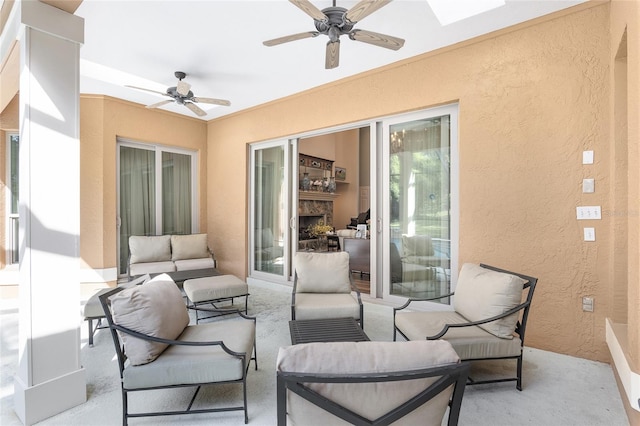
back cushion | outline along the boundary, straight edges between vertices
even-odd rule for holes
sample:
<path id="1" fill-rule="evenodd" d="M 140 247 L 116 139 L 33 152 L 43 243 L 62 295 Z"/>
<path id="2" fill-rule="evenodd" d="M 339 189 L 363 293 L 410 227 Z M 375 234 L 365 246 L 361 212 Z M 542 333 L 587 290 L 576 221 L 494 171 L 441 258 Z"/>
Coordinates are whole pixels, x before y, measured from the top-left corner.
<path id="1" fill-rule="evenodd" d="M 132 263 L 140 263 L 166 261 L 171 260 L 171 250 L 170 235 L 164 235 L 162 236 L 129 236 L 129 247 L 131 256 L 130 261 Z"/>
<path id="2" fill-rule="evenodd" d="M 515 275 L 489 270 L 475 264 L 466 263 L 462 266 L 459 276 L 453 304 L 455 311 L 471 321 L 475 321 L 499 315 L 515 307 L 521 303 L 523 286 L 527 281 Z M 486 331 L 498 337 L 511 339 L 520 313 L 516 313 L 507 317 L 488 323 L 479 326 Z"/>
<path id="3" fill-rule="evenodd" d="M 295 268 L 297 275 L 296 292 L 321 293 L 351 293 L 349 259 L 349 254 L 345 252 L 321 253 L 316 253 L 298 252 L 295 258 Z"/>
<path id="4" fill-rule="evenodd" d="M 114 322 L 122 326 L 144 334 L 167 339 L 176 339 L 183 331 L 190 321 L 188 313 L 180 291 L 172 279 L 167 274 L 162 274 L 143 284 L 128 288 L 118 293 L 111 298 L 111 308 Z M 139 365 L 148 363 L 153 361 L 167 348 L 166 344 L 140 339 L 124 333 L 119 333 L 131 365 Z"/>
<path id="5" fill-rule="evenodd" d="M 276 366 L 277 372 L 290 372 L 320 374 L 347 374 L 397 372 L 458 363 L 459 357 L 449 342 L 442 340 L 429 341 L 421 340 L 404 342 L 342 342 L 299 344 L 279 349 Z M 371 420 L 380 416 L 414 396 L 436 379 L 434 377 L 425 379 L 375 384 L 371 383 L 359 384 L 307 384 L 310 388 L 330 399 Z M 335 417 L 294 394 L 289 392 L 288 412 L 290 424 L 301 425 L 327 425 L 342 424 Z M 399 421 L 398 424 L 440 425 L 447 409 L 452 390 L 449 389 Z"/>
<path id="6" fill-rule="evenodd" d="M 434 256 L 434 251 L 431 238 L 429 235 L 416 235 L 412 236 L 404 235 L 402 237 L 402 245 L 403 257 L 420 256 Z"/>
<path id="7" fill-rule="evenodd" d="M 171 260 L 176 261 L 176 260 L 195 259 L 209 257 L 207 238 L 207 234 L 191 234 L 189 235 L 171 235 Z"/>

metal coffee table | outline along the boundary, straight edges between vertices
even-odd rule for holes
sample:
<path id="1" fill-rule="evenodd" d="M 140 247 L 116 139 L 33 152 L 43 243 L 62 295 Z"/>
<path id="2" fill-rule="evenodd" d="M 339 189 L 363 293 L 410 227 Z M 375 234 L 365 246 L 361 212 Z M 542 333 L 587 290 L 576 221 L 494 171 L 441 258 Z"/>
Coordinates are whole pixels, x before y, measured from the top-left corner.
<path id="1" fill-rule="evenodd" d="M 313 342 L 366 341 L 370 340 L 363 330 L 353 318 L 335 318 L 333 319 L 295 320 L 289 321 L 289 325 L 292 344 L 309 343 Z"/>
<path id="2" fill-rule="evenodd" d="M 222 274 L 214 268 L 205 268 L 203 269 L 185 270 L 169 272 L 164 272 L 175 282 L 178 287 L 182 288 L 184 281 L 191 279 L 207 277 L 212 276 L 217 276 Z M 161 273 L 153 273 L 149 274 L 151 278 L 163 274 Z"/>

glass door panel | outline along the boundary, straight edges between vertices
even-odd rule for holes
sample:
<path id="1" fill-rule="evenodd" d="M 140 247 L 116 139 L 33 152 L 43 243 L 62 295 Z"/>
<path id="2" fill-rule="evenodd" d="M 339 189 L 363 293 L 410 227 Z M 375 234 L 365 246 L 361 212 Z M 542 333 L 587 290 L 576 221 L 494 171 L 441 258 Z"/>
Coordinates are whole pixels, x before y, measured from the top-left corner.
<path id="1" fill-rule="evenodd" d="M 253 249 L 251 255 L 252 262 L 251 267 L 253 271 L 271 274 L 286 278 L 285 256 L 288 236 L 287 194 L 285 158 L 286 154 L 286 145 L 280 144 L 272 147 L 258 148 L 253 151 L 252 204 L 252 245 Z"/>
<path id="2" fill-rule="evenodd" d="M 164 151 L 162 155 L 162 234 L 190 234 L 192 229 L 192 184 L 191 155 Z"/>
<path id="3" fill-rule="evenodd" d="M 389 216 L 390 268 L 390 295 L 419 298 L 440 296 L 450 291 L 452 222 L 451 217 L 451 160 L 450 115 L 442 115 L 388 125 Z M 448 299 L 443 299 L 442 303 L 448 303 Z"/>
<path id="4" fill-rule="evenodd" d="M 127 271 L 129 251 L 128 242 L 130 235 L 156 235 L 156 216 L 155 212 L 156 196 L 155 151 L 124 146 L 120 146 L 119 167 L 120 171 L 119 178 L 120 223 L 119 244 L 120 249 L 119 264 L 119 270 L 122 275 Z"/>

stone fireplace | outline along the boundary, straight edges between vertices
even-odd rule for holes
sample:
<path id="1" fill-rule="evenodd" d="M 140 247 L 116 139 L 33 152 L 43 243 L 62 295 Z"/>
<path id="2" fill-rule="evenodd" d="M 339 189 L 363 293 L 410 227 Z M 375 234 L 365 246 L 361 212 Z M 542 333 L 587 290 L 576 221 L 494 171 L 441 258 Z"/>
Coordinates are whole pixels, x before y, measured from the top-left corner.
<path id="1" fill-rule="evenodd" d="M 298 225 L 299 239 L 302 240 L 310 237 L 304 232 L 308 226 L 318 223 L 319 220 L 323 220 L 326 225 L 333 226 L 333 201 L 319 200 L 299 200 L 298 209 Z"/>

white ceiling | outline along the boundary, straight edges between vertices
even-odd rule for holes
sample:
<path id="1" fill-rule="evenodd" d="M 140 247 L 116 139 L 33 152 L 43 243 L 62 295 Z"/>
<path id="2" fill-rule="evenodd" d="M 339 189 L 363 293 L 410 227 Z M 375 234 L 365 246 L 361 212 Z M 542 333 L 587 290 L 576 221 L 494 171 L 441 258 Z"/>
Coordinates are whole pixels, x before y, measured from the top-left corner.
<path id="1" fill-rule="evenodd" d="M 75 13 L 85 19 L 85 42 L 81 49 L 81 92 L 107 95 L 147 105 L 169 98 L 125 87 L 131 85 L 162 91 L 176 84 L 175 71 L 184 71 L 195 95 L 231 100 L 231 107 L 198 104 L 209 113 L 202 119 L 209 120 L 258 105 L 333 81 L 408 58 L 582 3 L 587 0 L 507 0 L 504 5 L 462 20 L 442 26 L 426 0 L 396 0 L 361 20 L 355 27 L 406 39 L 404 46 L 397 52 L 341 37 L 340 66 L 329 71 L 324 68 L 326 36 L 299 40 L 271 47 L 263 46 L 262 41 L 292 34 L 315 30 L 312 18 L 286 0 L 238 0 L 158 1 L 84 0 Z M 172 103 L 161 108 L 196 118 L 192 112 L 183 106 Z M 464 2 L 484 2 L 496 0 L 444 0 L 456 5 L 458 11 L 465 11 Z M 310 0 L 320 10 L 333 4 L 331 0 Z M 337 5 L 350 9 L 357 1 L 337 0 Z"/>

